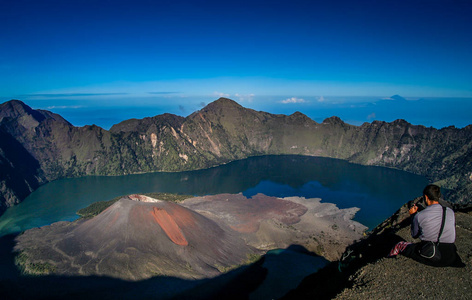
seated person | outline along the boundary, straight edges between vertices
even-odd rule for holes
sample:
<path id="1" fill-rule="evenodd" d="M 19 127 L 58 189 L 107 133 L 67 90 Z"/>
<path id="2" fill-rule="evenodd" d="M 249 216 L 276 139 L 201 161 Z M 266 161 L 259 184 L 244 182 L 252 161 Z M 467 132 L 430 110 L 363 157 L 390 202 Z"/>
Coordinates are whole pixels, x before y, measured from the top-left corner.
<path id="1" fill-rule="evenodd" d="M 423 196 L 427 206 L 424 210 L 418 211 L 418 206 L 415 204 L 410 208 L 409 213 L 413 217 L 411 227 L 411 234 L 413 238 L 418 238 L 422 241 L 418 243 L 399 242 L 390 252 L 390 256 L 401 254 L 428 265 L 440 267 L 451 266 L 461 266 L 463 265 L 457 253 L 455 242 L 456 235 L 455 230 L 455 220 L 454 211 L 448 207 L 444 210 L 442 205 L 439 202 L 441 198 L 440 188 L 435 185 L 427 185 L 423 191 Z M 438 247 L 441 257 L 439 260 L 433 258 L 429 258 L 420 251 L 423 246 L 427 242 L 439 242 Z M 443 229 L 440 235 L 441 226 L 443 221 L 443 212 L 445 213 Z"/>

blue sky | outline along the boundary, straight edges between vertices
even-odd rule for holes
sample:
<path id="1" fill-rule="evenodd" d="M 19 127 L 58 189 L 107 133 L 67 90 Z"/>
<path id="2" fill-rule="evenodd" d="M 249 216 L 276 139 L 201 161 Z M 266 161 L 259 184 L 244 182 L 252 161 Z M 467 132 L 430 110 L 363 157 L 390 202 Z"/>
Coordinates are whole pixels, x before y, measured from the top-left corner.
<path id="1" fill-rule="evenodd" d="M 226 96 L 238 101 L 244 106 L 276 113 L 290 113 L 298 109 L 315 119 L 337 115 L 355 124 L 378 119 L 389 121 L 398 118 L 405 118 L 409 121 L 437 127 L 451 125 L 464 126 L 472 122 L 464 112 L 472 108 L 472 1 L 462 0 L 302 1 L 130 1 L 70 0 L 66 1 L 18 0 L 2 0 L 0 7 L 0 102 L 17 98 L 36 108 L 46 108 L 73 116 L 71 111 L 94 107 L 102 111 L 128 106 L 152 108 L 147 113 L 171 112 L 186 115 L 220 96 Z M 388 98 L 397 93 L 410 101 L 393 103 Z M 437 115 L 449 114 L 449 120 L 436 124 Z M 416 118 L 429 106 L 428 117 Z M 408 116 L 405 110 L 420 109 Z M 437 97 L 448 98 L 438 105 Z"/>

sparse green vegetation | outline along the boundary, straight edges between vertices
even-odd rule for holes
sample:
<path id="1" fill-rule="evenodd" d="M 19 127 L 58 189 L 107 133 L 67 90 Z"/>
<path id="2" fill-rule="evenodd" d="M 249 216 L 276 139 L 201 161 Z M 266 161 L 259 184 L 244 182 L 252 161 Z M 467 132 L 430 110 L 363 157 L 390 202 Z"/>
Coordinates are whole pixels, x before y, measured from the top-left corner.
<path id="1" fill-rule="evenodd" d="M 118 197 L 111 200 L 105 201 L 101 201 L 93 203 L 86 207 L 77 211 L 77 214 L 83 218 L 90 218 L 95 216 L 99 214 L 107 208 L 112 205 L 122 197 Z"/>
<path id="2" fill-rule="evenodd" d="M 170 193 L 145 193 L 142 195 L 148 196 L 152 198 L 154 198 L 165 201 L 178 202 L 176 203 L 184 201 L 186 199 L 194 197 L 191 195 L 186 195 Z"/>
<path id="3" fill-rule="evenodd" d="M 315 251 L 314 251 L 317 255 L 322 256 L 323 256 L 324 252 L 324 247 L 323 247 L 321 242 L 317 239 L 315 235 L 311 235 L 310 237 L 317 245 Z M 322 234 L 323 235 L 324 235 L 323 231 Z"/>
<path id="4" fill-rule="evenodd" d="M 190 271 L 194 270 L 193 269 L 191 265 L 187 262 L 186 265 L 186 269 Z"/>
<path id="5" fill-rule="evenodd" d="M 228 267 L 220 266 L 219 264 L 215 264 L 215 268 L 218 269 L 218 270 L 220 273 L 224 273 L 230 271 L 230 270 L 236 268 L 234 267 Z"/>
<path id="6" fill-rule="evenodd" d="M 106 201 L 102 201 L 96 202 L 76 212 L 82 218 L 91 218 L 99 214 L 123 197 L 124 196 L 120 196 L 113 199 Z M 168 193 L 143 193 L 143 195 L 165 201 L 180 202 L 184 200 L 193 196 L 189 195 L 185 195 Z"/>
<path id="7" fill-rule="evenodd" d="M 56 269 L 55 266 L 52 265 L 48 263 L 43 263 L 37 262 L 39 263 L 30 263 L 28 264 L 26 269 L 25 269 L 28 274 L 37 275 L 45 275 L 49 274 L 54 273 Z"/>
<path id="8" fill-rule="evenodd" d="M 23 252 L 21 252 L 15 256 L 15 265 L 16 265 L 21 268 L 26 264 L 28 258 L 27 255 Z"/>
<path id="9" fill-rule="evenodd" d="M 217 264 L 215 264 L 215 268 L 217 268 L 219 272 L 224 273 L 225 273 L 243 266 L 249 265 L 256 262 L 257 261 L 261 258 L 261 255 L 260 254 L 250 253 L 246 255 L 246 261 L 245 259 L 242 263 L 230 266 L 221 266 Z"/>
<path id="10" fill-rule="evenodd" d="M 247 258 L 245 262 L 244 261 L 244 265 L 251 264 L 259 260 L 262 256 L 260 254 L 250 253 L 251 254 L 247 254 Z"/>
<path id="11" fill-rule="evenodd" d="M 23 251 L 21 252 L 15 256 L 15 265 L 20 269 L 23 274 L 34 275 L 46 275 L 55 272 L 56 268 L 52 264 L 45 262 L 30 262 L 29 259 L 28 255 Z"/>

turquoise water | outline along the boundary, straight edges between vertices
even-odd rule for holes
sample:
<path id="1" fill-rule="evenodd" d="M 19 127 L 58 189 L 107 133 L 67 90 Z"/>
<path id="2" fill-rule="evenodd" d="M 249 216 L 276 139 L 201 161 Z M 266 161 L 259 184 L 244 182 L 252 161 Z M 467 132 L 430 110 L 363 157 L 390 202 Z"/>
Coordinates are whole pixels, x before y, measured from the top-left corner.
<path id="1" fill-rule="evenodd" d="M 323 202 L 335 203 L 339 208 L 356 207 L 361 208 L 354 219 L 371 228 L 375 226 L 393 213 L 404 203 L 420 195 L 427 182 L 425 178 L 405 172 L 386 168 L 361 166 L 334 159 L 297 156 L 262 156 L 234 162 L 210 169 L 189 172 L 171 173 L 155 173 L 112 177 L 94 176 L 79 178 L 58 180 L 42 186 L 18 205 L 8 209 L 0 218 L 0 236 L 50 224 L 59 221 L 71 221 L 77 219 L 76 211 L 94 202 L 108 200 L 118 196 L 135 193 L 162 192 L 201 195 L 224 193 L 242 193 L 249 198 L 258 193 L 279 197 L 298 196 L 309 198 L 322 198 Z"/>

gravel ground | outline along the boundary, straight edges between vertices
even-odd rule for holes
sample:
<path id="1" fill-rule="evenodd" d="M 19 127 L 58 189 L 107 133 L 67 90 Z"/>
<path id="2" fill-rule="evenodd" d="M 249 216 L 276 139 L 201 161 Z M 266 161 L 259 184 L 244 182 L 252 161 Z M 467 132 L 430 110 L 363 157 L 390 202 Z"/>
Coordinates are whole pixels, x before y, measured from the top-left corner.
<path id="1" fill-rule="evenodd" d="M 402 256 L 395 258 L 384 258 L 360 268 L 349 280 L 353 287 L 344 289 L 335 299 L 442 299 L 472 299 L 472 213 L 456 213 L 456 243 L 458 252 L 466 266 L 465 268 L 437 268 L 424 265 Z M 412 241 L 408 226 L 397 232 L 397 235 L 408 241 Z"/>
<path id="2" fill-rule="evenodd" d="M 348 247 L 340 262 L 333 262 L 321 270 L 306 277 L 298 287 L 287 294 L 282 298 L 287 300 L 300 299 L 432 299 L 472 299 L 472 211 L 471 206 L 455 206 L 456 226 L 456 245 L 460 256 L 466 267 L 461 268 L 448 267 L 444 268 L 438 268 L 425 265 L 400 255 L 394 258 L 386 257 L 394 245 L 402 239 L 410 242 L 419 241 L 411 238 L 410 231 L 411 220 L 408 213 L 408 208 L 406 203 L 395 213 L 372 231 L 368 236 Z"/>

